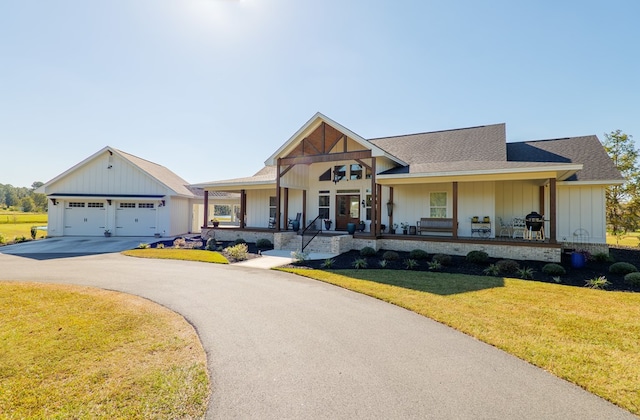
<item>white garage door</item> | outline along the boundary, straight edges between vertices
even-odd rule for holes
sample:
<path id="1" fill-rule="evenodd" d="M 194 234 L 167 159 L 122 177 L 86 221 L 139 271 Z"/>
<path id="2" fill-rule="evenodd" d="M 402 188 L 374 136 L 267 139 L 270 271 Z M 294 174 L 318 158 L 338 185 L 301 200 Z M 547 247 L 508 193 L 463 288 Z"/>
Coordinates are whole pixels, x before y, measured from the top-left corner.
<path id="1" fill-rule="evenodd" d="M 102 236 L 104 233 L 106 216 L 106 210 L 103 202 L 95 202 L 65 201 L 64 218 L 64 235 L 69 236 Z"/>
<path id="2" fill-rule="evenodd" d="M 156 211 L 155 204 L 150 202 L 118 202 L 116 210 L 116 236 L 153 236 L 156 232 Z"/>

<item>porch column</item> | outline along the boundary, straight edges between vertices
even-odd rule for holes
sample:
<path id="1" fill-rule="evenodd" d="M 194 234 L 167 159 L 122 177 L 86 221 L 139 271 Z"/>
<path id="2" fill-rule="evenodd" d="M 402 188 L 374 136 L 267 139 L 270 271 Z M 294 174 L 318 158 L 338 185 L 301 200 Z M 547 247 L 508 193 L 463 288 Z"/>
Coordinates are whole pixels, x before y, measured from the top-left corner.
<path id="1" fill-rule="evenodd" d="M 301 221 L 303 231 L 306 227 L 307 219 L 307 213 L 306 208 L 307 204 L 306 189 L 302 189 L 302 216 Z"/>
<path id="2" fill-rule="evenodd" d="M 381 218 L 382 210 L 381 212 L 382 206 L 381 200 L 382 196 L 382 187 L 380 184 L 376 184 L 375 189 L 376 193 L 375 194 L 377 198 L 375 203 L 376 211 L 376 236 L 380 235 L 381 233 Z"/>
<path id="3" fill-rule="evenodd" d="M 281 195 L 280 180 L 281 158 L 278 158 L 277 162 L 276 183 L 276 205 L 275 226 L 275 230 L 280 232 L 280 223 Z"/>
<path id="4" fill-rule="evenodd" d="M 245 228 L 246 202 L 246 190 L 242 189 L 240 193 L 240 228 L 243 229 Z"/>
<path id="5" fill-rule="evenodd" d="M 453 194 L 452 200 L 453 214 L 453 230 L 452 234 L 454 239 L 458 239 L 458 182 L 454 181 L 452 186 Z"/>
<path id="6" fill-rule="evenodd" d="M 394 204 L 394 189 L 393 187 L 389 187 L 389 202 L 393 204 Z M 393 211 L 391 215 L 388 215 L 389 219 L 389 231 L 391 234 L 391 230 L 393 225 Z"/>
<path id="7" fill-rule="evenodd" d="M 373 156 L 371 164 L 371 196 L 371 217 L 370 236 L 376 238 L 380 231 L 380 225 L 381 221 L 379 217 L 379 202 L 381 198 L 378 194 L 376 180 L 376 158 Z M 365 203 L 366 201 L 366 192 L 365 194 Z M 365 171 L 366 174 L 366 168 Z M 366 206 L 365 209 L 366 212 Z"/>
<path id="8" fill-rule="evenodd" d="M 208 215 L 209 197 L 209 193 L 205 188 L 204 193 L 204 216 L 203 227 L 207 227 L 208 225 Z"/>
<path id="9" fill-rule="evenodd" d="M 553 244 L 557 243 L 556 220 L 556 198 L 557 200 L 556 191 L 556 179 L 552 177 L 549 181 L 549 193 L 550 197 L 549 200 L 550 210 L 549 219 L 550 223 L 549 234 L 549 242 Z"/>
<path id="10" fill-rule="evenodd" d="M 283 216 L 284 230 L 288 230 L 288 219 L 289 221 L 288 214 L 288 210 L 289 204 L 288 206 L 289 194 L 289 189 L 288 187 L 284 187 L 284 207 Z"/>

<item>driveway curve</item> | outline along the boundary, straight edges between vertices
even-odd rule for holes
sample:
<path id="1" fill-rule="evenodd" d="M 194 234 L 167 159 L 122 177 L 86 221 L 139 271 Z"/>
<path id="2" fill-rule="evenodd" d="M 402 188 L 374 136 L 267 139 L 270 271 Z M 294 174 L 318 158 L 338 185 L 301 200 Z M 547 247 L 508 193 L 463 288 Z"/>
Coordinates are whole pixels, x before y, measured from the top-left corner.
<path id="1" fill-rule="evenodd" d="M 70 258 L 38 260 L 0 254 L 0 280 L 36 281 L 87 285 L 139 295 L 159 303 L 181 314 L 196 327 L 207 354 L 213 392 L 207 418 L 305 419 L 404 418 L 469 419 L 487 418 L 550 419 L 634 419 L 633 415 L 579 388 L 492 347 L 433 321 L 387 303 L 326 284 L 284 273 L 252 268 L 177 261 L 135 259 L 114 253 Z"/>

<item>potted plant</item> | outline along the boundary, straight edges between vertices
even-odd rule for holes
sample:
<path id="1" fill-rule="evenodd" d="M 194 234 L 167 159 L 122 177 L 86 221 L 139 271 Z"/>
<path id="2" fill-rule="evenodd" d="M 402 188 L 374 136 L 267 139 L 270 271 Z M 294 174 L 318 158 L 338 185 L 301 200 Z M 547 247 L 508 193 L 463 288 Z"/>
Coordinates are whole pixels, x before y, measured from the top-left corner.
<path id="1" fill-rule="evenodd" d="M 484 216 L 483 219 L 483 223 L 490 223 L 490 217 L 488 216 Z"/>
<path id="2" fill-rule="evenodd" d="M 111 231 L 109 229 L 105 229 L 104 234 L 105 237 L 111 237 Z"/>
<path id="3" fill-rule="evenodd" d="M 324 219 L 325 230 L 329 230 L 331 229 L 332 221 L 331 219 Z"/>
<path id="4" fill-rule="evenodd" d="M 381 233 L 385 231 L 386 227 L 386 225 L 385 224 L 381 224 L 380 227 L 380 231 Z"/>
<path id="5" fill-rule="evenodd" d="M 401 224 L 401 228 L 403 232 L 404 235 L 407 235 L 408 233 L 409 224 L 405 222 L 402 222 Z"/>
<path id="6" fill-rule="evenodd" d="M 391 228 L 392 228 L 392 232 L 389 233 L 394 233 L 395 235 L 397 228 L 398 230 L 398 224 L 396 223 L 394 223 Z"/>
<path id="7" fill-rule="evenodd" d="M 361 220 L 360 221 L 358 226 L 358 230 L 361 232 L 364 232 L 366 228 L 366 226 L 365 221 Z"/>
<path id="8" fill-rule="evenodd" d="M 478 223 L 479 221 L 479 217 L 477 216 L 473 216 L 472 219 L 472 223 Z"/>
<path id="9" fill-rule="evenodd" d="M 219 225 L 219 220 L 215 218 L 211 219 L 212 224 L 214 228 L 217 228 Z"/>

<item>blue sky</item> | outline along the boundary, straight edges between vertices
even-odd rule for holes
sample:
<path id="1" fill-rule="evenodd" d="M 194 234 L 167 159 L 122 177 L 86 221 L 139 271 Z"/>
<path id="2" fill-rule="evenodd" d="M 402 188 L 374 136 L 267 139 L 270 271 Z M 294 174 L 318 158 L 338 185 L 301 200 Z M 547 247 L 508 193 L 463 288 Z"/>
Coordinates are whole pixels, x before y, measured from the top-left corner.
<path id="1" fill-rule="evenodd" d="M 449 129 L 505 122 L 509 142 L 597 134 L 602 141 L 604 133 L 619 129 L 640 141 L 640 49 L 638 42 L 640 2 L 633 0 L 587 1 L 527 1 L 332 0 L 316 1 L 292 0 L 42 0 L 0 2 L 0 183 L 29 187 L 34 180 L 46 182 L 107 145 L 164 165 L 192 183 L 252 175 L 263 166 L 263 162 L 318 110 L 365 138 Z"/>

